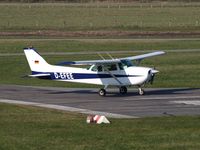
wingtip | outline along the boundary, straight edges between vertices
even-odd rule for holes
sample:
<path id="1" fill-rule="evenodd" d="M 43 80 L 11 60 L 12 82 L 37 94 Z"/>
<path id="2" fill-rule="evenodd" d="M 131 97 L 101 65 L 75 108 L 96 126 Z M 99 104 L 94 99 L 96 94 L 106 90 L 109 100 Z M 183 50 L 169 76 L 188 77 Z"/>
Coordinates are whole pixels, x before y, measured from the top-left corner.
<path id="1" fill-rule="evenodd" d="M 165 54 L 165 51 L 155 51 L 155 53 L 160 54 Z"/>
<path id="2" fill-rule="evenodd" d="M 160 51 L 161 54 L 165 54 L 167 52 L 163 51 Z"/>
<path id="3" fill-rule="evenodd" d="M 30 47 L 25 47 L 24 50 L 37 50 L 32 46 L 28 46 Z"/>

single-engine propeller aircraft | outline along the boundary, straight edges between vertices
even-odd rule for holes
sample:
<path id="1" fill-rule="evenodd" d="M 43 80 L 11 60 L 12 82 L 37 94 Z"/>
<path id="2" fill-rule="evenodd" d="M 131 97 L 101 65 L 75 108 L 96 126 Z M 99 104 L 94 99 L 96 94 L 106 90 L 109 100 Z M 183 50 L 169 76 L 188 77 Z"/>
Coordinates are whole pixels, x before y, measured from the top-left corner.
<path id="1" fill-rule="evenodd" d="M 163 54 L 166 53 L 162 51 L 158 51 L 136 56 L 121 58 L 113 59 L 115 58 L 109 59 L 95 60 L 81 61 L 63 62 L 57 65 L 51 65 L 46 62 L 39 54 L 35 49 L 31 48 L 23 48 L 32 73 L 29 77 L 36 77 L 42 79 L 48 79 L 58 81 L 63 81 L 92 84 L 102 85 L 105 87 L 99 90 L 99 96 L 106 96 L 106 89 L 110 86 L 114 86 L 118 87 L 121 94 L 127 94 L 127 86 L 137 86 L 139 90 L 138 90 L 140 95 L 144 95 L 144 91 L 142 88 L 145 84 L 153 82 L 155 75 L 158 71 L 153 68 L 141 67 L 137 66 L 142 59 Z M 72 67 L 72 65 L 90 65 L 89 69 L 74 67 Z M 133 59 L 137 65 L 134 65 L 132 62 Z M 61 66 L 63 65 L 71 65 L 69 66 Z"/>

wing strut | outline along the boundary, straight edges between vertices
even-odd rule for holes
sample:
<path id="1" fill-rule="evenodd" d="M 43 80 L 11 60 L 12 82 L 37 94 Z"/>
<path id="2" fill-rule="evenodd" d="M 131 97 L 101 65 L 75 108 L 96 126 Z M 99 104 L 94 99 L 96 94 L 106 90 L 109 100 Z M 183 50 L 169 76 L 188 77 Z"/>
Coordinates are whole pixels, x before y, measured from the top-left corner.
<path id="1" fill-rule="evenodd" d="M 123 85 L 122 82 L 119 81 L 119 79 L 117 79 L 117 77 L 106 68 L 106 70 L 117 82 L 121 85 Z"/>

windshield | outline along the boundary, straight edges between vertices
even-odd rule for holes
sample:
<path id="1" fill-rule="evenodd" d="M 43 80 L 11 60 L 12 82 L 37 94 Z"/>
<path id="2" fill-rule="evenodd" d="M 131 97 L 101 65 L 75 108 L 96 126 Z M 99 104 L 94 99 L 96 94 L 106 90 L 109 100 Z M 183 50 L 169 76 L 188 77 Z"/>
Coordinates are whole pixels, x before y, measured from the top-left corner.
<path id="1" fill-rule="evenodd" d="M 122 60 L 121 62 L 123 66 L 128 68 L 129 67 L 133 66 L 133 63 L 129 60 Z"/>

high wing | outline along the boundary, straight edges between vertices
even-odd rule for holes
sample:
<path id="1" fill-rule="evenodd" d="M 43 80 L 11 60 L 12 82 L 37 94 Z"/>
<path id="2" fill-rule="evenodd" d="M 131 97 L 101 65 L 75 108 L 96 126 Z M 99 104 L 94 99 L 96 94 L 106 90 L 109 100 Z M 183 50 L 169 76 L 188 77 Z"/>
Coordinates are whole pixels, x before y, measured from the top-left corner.
<path id="1" fill-rule="evenodd" d="M 135 56 L 123 58 L 120 59 L 122 60 L 142 60 L 142 59 L 154 56 L 161 55 L 165 53 L 164 51 L 157 51 L 155 52 L 149 53 Z"/>
<path id="2" fill-rule="evenodd" d="M 161 55 L 165 53 L 164 51 L 155 51 L 157 52 L 153 52 L 145 54 L 134 56 L 122 58 L 117 59 L 113 59 L 97 60 L 93 60 L 81 61 L 65 62 L 61 62 L 56 65 L 86 65 L 101 64 L 119 63 L 122 61 L 127 60 L 135 60 L 139 62 L 143 59 L 146 58 L 154 56 Z"/>
<path id="3" fill-rule="evenodd" d="M 104 64 L 117 63 L 122 61 L 119 59 L 108 59 L 106 60 L 94 60 L 80 61 L 67 62 L 63 62 L 56 64 L 59 65 L 87 65 L 100 64 Z"/>

